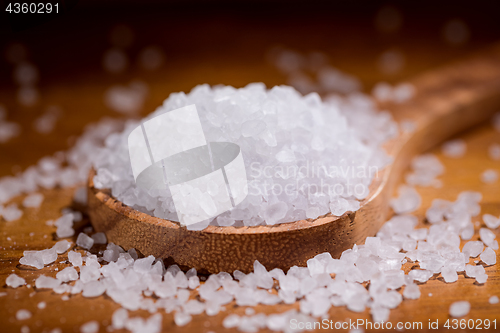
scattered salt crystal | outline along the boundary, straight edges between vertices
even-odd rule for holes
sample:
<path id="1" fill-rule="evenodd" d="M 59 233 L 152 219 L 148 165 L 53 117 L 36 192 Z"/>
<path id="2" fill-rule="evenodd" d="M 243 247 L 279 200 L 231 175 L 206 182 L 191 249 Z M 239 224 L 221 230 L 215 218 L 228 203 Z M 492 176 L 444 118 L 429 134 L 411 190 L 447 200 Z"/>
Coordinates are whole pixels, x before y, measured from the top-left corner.
<path id="1" fill-rule="evenodd" d="M 73 281 L 78 279 L 78 274 L 74 267 L 67 267 L 65 268 L 56 274 L 56 278 L 62 282 L 64 282 Z"/>
<path id="2" fill-rule="evenodd" d="M 65 253 L 71 246 L 72 244 L 71 242 L 66 240 L 64 240 L 57 242 L 53 247 L 56 251 L 59 254 Z"/>
<path id="3" fill-rule="evenodd" d="M 456 140 L 452 140 L 445 142 L 442 146 L 442 151 L 445 156 L 452 158 L 459 158 L 464 156 L 466 152 L 467 148 L 465 141 L 461 139 L 454 139 Z"/>
<path id="4" fill-rule="evenodd" d="M 14 221 L 20 219 L 23 214 L 23 213 L 14 202 L 11 204 L 3 208 L 1 212 L 3 219 L 8 222 Z"/>
<path id="5" fill-rule="evenodd" d="M 80 332 L 83 333 L 97 333 L 99 330 L 99 323 L 96 321 L 91 321 L 84 324 L 80 327 Z"/>
<path id="6" fill-rule="evenodd" d="M 40 269 L 44 267 L 44 261 L 42 257 L 41 251 L 25 251 L 23 256 L 19 261 L 21 264 L 34 267 L 38 269 Z"/>
<path id="7" fill-rule="evenodd" d="M 93 239 L 84 233 L 80 233 L 77 238 L 76 243 L 79 246 L 85 249 L 89 249 L 93 246 L 94 242 L 94 239 Z"/>
<path id="8" fill-rule="evenodd" d="M 240 325 L 240 318 L 239 316 L 235 314 L 232 314 L 228 316 L 223 320 L 222 325 L 226 328 L 232 328 L 236 327 Z"/>
<path id="9" fill-rule="evenodd" d="M 174 321 L 177 326 L 184 326 L 190 322 L 192 318 L 188 313 L 180 312 L 179 311 L 175 313 L 174 317 Z"/>
<path id="10" fill-rule="evenodd" d="M 393 101 L 397 103 L 401 103 L 410 100 L 415 94 L 415 88 L 412 84 L 403 82 L 395 86 L 392 95 Z"/>
<path id="11" fill-rule="evenodd" d="M 500 160 L 500 144 L 491 144 L 488 148 L 488 153 L 490 158 L 494 160 Z"/>
<path id="12" fill-rule="evenodd" d="M 489 299 L 489 303 L 492 304 L 498 304 L 500 301 L 499 302 L 499 297 L 497 296 L 491 296 Z"/>
<path id="13" fill-rule="evenodd" d="M 496 237 L 494 233 L 489 229 L 485 228 L 480 228 L 479 234 L 481 239 L 486 246 L 488 246 L 493 247 L 494 245 L 495 237 Z"/>
<path id="14" fill-rule="evenodd" d="M 499 178 L 498 171 L 490 169 L 486 170 L 481 174 L 481 181 L 487 184 L 495 183 L 498 179 Z"/>
<path id="15" fill-rule="evenodd" d="M 492 248 L 488 247 L 481 253 L 480 258 L 486 265 L 494 265 L 496 262 L 496 254 L 494 250 Z"/>
<path id="16" fill-rule="evenodd" d="M 449 312 L 452 317 L 462 317 L 468 314 L 470 310 L 471 307 L 469 302 L 467 301 L 458 301 L 453 303 L 452 303 L 449 309 Z"/>
<path id="17" fill-rule="evenodd" d="M 458 276 L 455 268 L 451 266 L 446 266 L 441 270 L 441 274 L 446 283 L 450 283 L 455 282 L 458 280 Z"/>
<path id="18" fill-rule="evenodd" d="M 440 175 L 444 172 L 444 167 L 437 157 L 432 154 L 426 154 L 415 157 L 412 161 L 411 165 L 413 172 L 409 174 L 405 177 L 407 183 L 411 185 L 430 186 L 436 183 L 436 177 Z"/>
<path id="19" fill-rule="evenodd" d="M 31 318 L 32 316 L 31 312 L 27 310 L 23 309 L 16 311 L 16 319 L 19 320 L 25 320 Z"/>
<path id="20" fill-rule="evenodd" d="M 50 277 L 42 275 L 35 280 L 35 285 L 37 289 L 53 289 L 57 287 L 61 284 L 61 281 L 57 279 Z"/>
<path id="21" fill-rule="evenodd" d="M 200 284 L 200 282 L 198 276 L 191 276 L 188 280 L 188 287 L 189 289 L 193 289 L 197 288 Z"/>
<path id="22" fill-rule="evenodd" d="M 29 327 L 25 325 L 24 324 L 21 328 L 20 332 L 23 333 L 29 333 L 30 331 Z"/>
<path id="23" fill-rule="evenodd" d="M 81 267 L 83 264 L 83 262 L 81 254 L 79 252 L 71 251 L 69 252 L 68 253 L 68 259 L 71 264 L 76 267 Z"/>
<path id="24" fill-rule="evenodd" d="M 416 299 L 420 298 L 421 293 L 417 284 L 412 283 L 407 285 L 406 286 L 403 292 L 403 296 L 408 299 Z"/>
<path id="25" fill-rule="evenodd" d="M 94 234 L 90 237 L 94 240 L 94 244 L 105 244 L 107 243 L 107 239 L 105 234 L 103 232 L 99 232 Z"/>
<path id="26" fill-rule="evenodd" d="M 25 197 L 23 201 L 23 206 L 26 207 L 36 208 L 40 207 L 41 204 L 44 198 L 43 194 L 39 193 L 33 193 L 35 194 L 31 194 Z"/>
<path id="27" fill-rule="evenodd" d="M 421 270 L 413 269 L 415 270 L 411 270 L 408 275 L 415 280 L 420 281 L 418 282 L 424 283 L 428 281 L 433 275 L 433 273 L 427 270 Z"/>
<path id="28" fill-rule="evenodd" d="M 106 105 L 111 109 L 117 112 L 125 114 L 134 114 L 140 111 L 147 95 L 148 89 L 145 83 L 138 81 L 136 81 L 129 84 L 129 86 L 121 86 L 119 85 L 113 86 L 106 90 L 104 98 Z"/>
<path id="29" fill-rule="evenodd" d="M 462 250 L 462 253 L 466 254 L 466 258 L 471 257 L 475 258 L 476 257 L 483 251 L 484 247 L 483 242 L 479 241 L 468 241 L 464 246 Z"/>
<path id="30" fill-rule="evenodd" d="M 127 310 L 123 308 L 119 308 L 113 313 L 112 318 L 112 325 L 113 329 L 120 329 L 124 328 L 125 325 L 128 318 L 128 314 Z"/>
<path id="31" fill-rule="evenodd" d="M 82 296 L 87 297 L 96 297 L 102 295 L 106 290 L 106 286 L 103 282 L 99 281 L 90 281 L 86 283 L 85 284 L 83 288 L 82 295 Z"/>
<path id="32" fill-rule="evenodd" d="M 421 203 L 421 198 L 417 191 L 412 187 L 405 185 L 401 185 L 398 189 L 399 197 L 391 199 L 390 204 L 396 214 L 410 213 L 416 210 L 420 207 Z"/>
<path id="33" fill-rule="evenodd" d="M 500 225 L 500 217 L 498 217 L 498 218 L 490 214 L 484 214 L 483 216 L 483 220 L 487 227 L 491 229 L 495 229 L 499 227 Z"/>
<path id="34" fill-rule="evenodd" d="M 37 307 L 40 309 L 45 309 L 46 307 L 46 302 L 43 301 L 39 303 L 38 302 Z"/>
<path id="35" fill-rule="evenodd" d="M 6 285 L 12 288 L 16 288 L 26 284 L 26 283 L 25 279 L 20 277 L 17 275 L 13 273 L 8 276 L 6 280 Z"/>

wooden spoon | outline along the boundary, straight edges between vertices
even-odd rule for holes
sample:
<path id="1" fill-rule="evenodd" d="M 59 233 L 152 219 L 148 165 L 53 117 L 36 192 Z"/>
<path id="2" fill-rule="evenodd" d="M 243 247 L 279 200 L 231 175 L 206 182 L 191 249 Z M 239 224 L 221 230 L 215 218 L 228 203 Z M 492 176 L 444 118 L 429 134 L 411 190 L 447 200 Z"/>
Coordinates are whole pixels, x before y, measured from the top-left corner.
<path id="1" fill-rule="evenodd" d="M 105 232 L 109 241 L 119 245 L 125 249 L 134 248 L 144 254 L 167 259 L 185 267 L 194 267 L 200 272 L 216 273 L 221 271 L 232 272 L 236 270 L 247 272 L 253 271 L 253 264 L 256 259 L 268 269 L 279 268 L 286 270 L 294 265 L 305 266 L 307 260 L 322 252 L 330 252 L 333 257 L 339 257 L 342 252 L 356 244 L 362 243 L 367 236 L 374 236 L 386 219 L 389 212 L 389 201 L 396 183 L 414 155 L 424 151 L 456 133 L 484 121 L 494 113 L 500 105 L 500 42 L 471 57 L 425 73 L 409 81 L 416 89 L 416 94 L 412 99 L 402 104 L 384 105 L 390 110 L 397 121 L 408 119 L 414 122 L 417 128 L 411 133 L 403 133 L 385 145 L 385 149 L 394 159 L 393 163 L 381 171 L 370 187 L 370 195 L 362 202 L 358 212 L 349 212 L 340 217 L 327 215 L 314 220 L 304 220 L 272 226 L 240 227 L 224 227 L 208 226 L 204 231 L 190 231 L 174 222 L 147 215 L 131 208 L 111 196 L 110 190 L 98 190 L 93 186 L 94 169 L 89 173 L 88 212 L 94 229 L 99 232 Z"/>

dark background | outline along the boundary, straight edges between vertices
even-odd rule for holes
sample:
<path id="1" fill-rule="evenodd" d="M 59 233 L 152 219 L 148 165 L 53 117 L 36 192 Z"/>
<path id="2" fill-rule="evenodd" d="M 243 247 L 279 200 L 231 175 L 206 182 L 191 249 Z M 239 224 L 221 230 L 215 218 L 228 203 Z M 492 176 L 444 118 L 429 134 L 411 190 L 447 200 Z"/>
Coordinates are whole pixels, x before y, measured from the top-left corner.
<path id="1" fill-rule="evenodd" d="M 0 102 L 8 112 L 7 120 L 21 123 L 23 130 L 21 135 L 0 146 L 0 174 L 7 174 L 31 165 L 43 156 L 68 148 L 87 123 L 98 121 L 103 116 L 124 117 L 106 107 L 103 101 L 103 94 L 111 85 L 126 84 L 135 78 L 148 83 L 149 93 L 140 115 L 151 113 L 172 92 L 189 90 L 201 83 L 234 85 L 240 87 L 252 82 L 263 82 L 270 86 L 287 83 L 286 76 L 266 60 L 270 49 L 278 45 L 301 52 L 320 51 L 329 56 L 331 65 L 359 78 L 366 93 L 379 81 L 398 82 L 482 48 L 500 39 L 499 1 L 138 1 L 73 1 L 60 2 L 62 14 L 8 14 L 4 11 L 7 2 L 3 2 L 0 18 Z M 15 97 L 18 88 L 12 77 L 14 65 L 5 60 L 4 54 L 11 43 L 20 43 L 26 46 L 29 61 L 38 67 L 40 77 L 36 87 L 40 92 L 40 100 L 35 106 L 27 107 L 19 104 Z M 118 24 L 125 24 L 135 33 L 132 45 L 124 50 L 129 58 L 130 65 L 124 73 L 112 74 L 104 71 L 102 65 L 103 53 L 110 48 L 109 33 Z M 60 105 L 64 112 L 53 133 L 42 135 L 33 131 L 31 124 L 51 104 Z M 165 53 L 165 63 L 160 69 L 147 72 L 136 66 L 138 53 L 149 45 L 157 45 Z M 459 45 L 452 45 L 444 40 L 442 32 L 446 22 L 459 18 L 468 28 L 471 38 Z M 375 19 L 380 10 L 390 5 L 401 13 L 402 21 L 399 29 L 387 32 L 376 28 Z M 381 72 L 377 65 L 380 55 L 388 50 L 396 50 L 404 55 L 404 65 L 399 71 L 389 74 Z"/>

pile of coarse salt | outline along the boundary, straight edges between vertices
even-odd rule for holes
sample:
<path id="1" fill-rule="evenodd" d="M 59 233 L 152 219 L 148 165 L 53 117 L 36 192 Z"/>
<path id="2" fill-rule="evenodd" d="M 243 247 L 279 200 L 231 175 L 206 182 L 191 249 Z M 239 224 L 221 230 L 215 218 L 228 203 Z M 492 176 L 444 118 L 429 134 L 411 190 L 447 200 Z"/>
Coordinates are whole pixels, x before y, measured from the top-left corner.
<path id="1" fill-rule="evenodd" d="M 245 200 L 232 210 L 222 214 L 211 223 L 222 226 L 274 224 L 306 219 L 314 219 L 330 212 L 336 216 L 359 209 L 359 201 L 368 195 L 368 187 L 376 173 L 388 163 L 390 159 L 379 146 L 397 134 L 397 125 L 387 113 L 378 113 L 369 97 L 358 94 L 330 97 L 323 101 L 316 93 L 303 96 L 291 87 L 277 86 L 268 90 L 263 84 L 255 83 L 239 89 L 228 86 L 197 85 L 189 94 L 179 93 L 172 94 L 148 119 L 169 111 L 191 104 L 196 104 L 207 142 L 231 142 L 239 144 L 247 172 L 249 192 Z M 110 188 L 114 197 L 134 208 L 161 218 L 178 221 L 172 199 L 168 191 L 153 190 L 149 192 L 135 186 L 128 150 L 128 135 L 139 123 L 130 122 L 122 133 L 111 135 L 105 142 L 105 147 L 96 151 L 95 167 L 97 171 L 94 181 L 96 188 Z M 204 228 L 212 221 L 208 220 L 187 227 L 198 229 Z"/>

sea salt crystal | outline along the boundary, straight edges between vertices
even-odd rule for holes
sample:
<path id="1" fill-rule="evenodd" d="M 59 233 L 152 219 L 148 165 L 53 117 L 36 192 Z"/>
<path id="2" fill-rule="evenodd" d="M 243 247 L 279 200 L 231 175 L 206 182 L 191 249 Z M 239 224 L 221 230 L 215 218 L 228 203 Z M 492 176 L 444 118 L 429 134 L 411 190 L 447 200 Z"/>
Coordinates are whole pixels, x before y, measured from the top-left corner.
<path id="1" fill-rule="evenodd" d="M 12 288 L 17 288 L 25 284 L 27 284 L 26 283 L 25 279 L 13 273 L 8 276 L 6 280 L 6 285 Z"/>
<path id="2" fill-rule="evenodd" d="M 107 239 L 105 234 L 103 232 L 99 232 L 94 234 L 90 237 L 93 239 L 95 245 L 96 244 L 105 244 L 107 243 Z"/>
<path id="3" fill-rule="evenodd" d="M 494 233 L 489 229 L 485 228 L 480 228 L 479 234 L 481 239 L 486 246 L 489 246 L 493 248 L 495 246 L 494 242 L 496 237 Z M 498 244 L 496 245 L 497 246 L 498 246 Z"/>
<path id="4" fill-rule="evenodd" d="M 422 283 L 424 283 L 428 281 L 433 275 L 433 273 L 427 270 L 421 270 L 413 269 L 415 270 L 411 270 L 408 275 L 413 279 Z"/>
<path id="5" fill-rule="evenodd" d="M 68 251 L 68 259 L 71 264 L 76 267 L 80 267 L 84 264 L 83 263 L 82 257 L 80 253 L 74 251 L 70 251 L 69 253 Z"/>
<path id="6" fill-rule="evenodd" d="M 450 283 L 455 282 L 458 280 L 458 276 L 455 268 L 450 266 L 446 266 L 441 270 L 441 274 L 446 283 Z"/>
<path id="7" fill-rule="evenodd" d="M 402 103 L 407 101 L 411 99 L 415 94 L 416 90 L 414 86 L 413 85 L 409 83 L 404 82 L 395 86 L 392 93 L 392 98 L 394 102 L 398 103 Z"/>
<path id="8" fill-rule="evenodd" d="M 79 246 L 85 249 L 89 249 L 93 246 L 94 242 L 94 239 L 93 239 L 84 233 L 80 233 L 77 238 L 76 243 Z"/>
<path id="9" fill-rule="evenodd" d="M 488 147 L 488 151 L 489 157 L 493 160 L 500 160 L 500 144 L 492 144 Z"/>
<path id="10" fill-rule="evenodd" d="M 479 241 L 468 241 L 464 246 L 462 250 L 462 253 L 466 254 L 466 258 L 471 257 L 475 258 L 476 257 L 483 251 L 484 247 L 483 242 Z"/>
<path id="11" fill-rule="evenodd" d="M 480 258 L 486 265 L 494 265 L 496 262 L 496 254 L 494 250 L 489 247 L 488 247 L 481 253 Z"/>
<path id="12" fill-rule="evenodd" d="M 80 332 L 83 333 L 97 333 L 99 330 L 99 323 L 96 321 L 91 321 L 84 324 L 80 327 Z"/>
<path id="13" fill-rule="evenodd" d="M 66 240 L 63 240 L 58 242 L 52 247 L 56 250 L 57 254 L 61 254 L 64 253 L 71 247 L 72 243 Z"/>
<path id="14" fill-rule="evenodd" d="M 421 293 L 417 284 L 412 283 L 407 285 L 406 286 L 403 292 L 403 296 L 408 299 L 416 299 L 420 298 Z"/>
<path id="15" fill-rule="evenodd" d="M 56 274 L 56 278 L 62 282 L 64 282 L 73 281 L 78 279 L 78 274 L 74 267 L 67 267 L 60 271 Z"/>
<path id="16" fill-rule="evenodd" d="M 445 142 L 442 146 L 442 151 L 443 155 L 444 155 L 451 158 L 459 158 L 464 156 L 466 152 L 467 148 L 465 141 L 461 139 L 454 139 L 456 140 L 452 140 Z"/>
<path id="17" fill-rule="evenodd" d="M 37 308 L 41 309 L 45 309 L 46 307 L 46 302 L 43 301 L 37 304 Z"/>
<path id="18" fill-rule="evenodd" d="M 489 303 L 492 304 L 498 304 L 500 301 L 498 296 L 491 296 L 489 299 Z"/>
<path id="19" fill-rule="evenodd" d="M 86 283 L 85 284 L 83 288 L 82 295 L 82 296 L 87 297 L 97 297 L 103 294 L 106 290 L 106 286 L 103 282 L 99 281 L 90 281 Z"/>
<path id="20" fill-rule="evenodd" d="M 499 178 L 498 171 L 490 169 L 486 170 L 481 174 L 481 180 L 483 183 L 490 184 L 495 183 L 498 179 Z"/>
<path id="21" fill-rule="evenodd" d="M 14 203 L 12 203 L 2 209 L 1 214 L 3 218 L 6 222 L 9 222 L 14 221 L 20 219 L 23 214 L 22 210 L 18 209 L 18 206 Z"/>
<path id="22" fill-rule="evenodd" d="M 420 207 L 421 203 L 421 198 L 417 191 L 412 187 L 405 185 L 401 185 L 398 189 L 399 197 L 391 199 L 390 204 L 395 213 L 398 214 L 410 213 L 416 210 Z"/>
<path id="23" fill-rule="evenodd" d="M 174 316 L 174 321 L 177 326 L 184 326 L 189 323 L 192 319 L 191 315 L 187 314 L 189 313 L 180 312 L 176 312 Z"/>
<path id="24" fill-rule="evenodd" d="M 444 167 L 437 157 L 432 154 L 426 154 L 415 157 L 412 161 L 411 166 L 413 171 L 405 177 L 407 183 L 411 185 L 428 186 L 435 185 L 437 180 L 436 177 L 440 175 L 444 172 Z"/>
<path id="25" fill-rule="evenodd" d="M 41 204 L 44 198 L 43 194 L 39 193 L 33 193 L 35 194 L 31 194 L 25 197 L 23 201 L 23 206 L 25 207 L 36 208 L 40 207 Z"/>
<path id="26" fill-rule="evenodd" d="M 31 318 L 32 316 L 31 312 L 27 310 L 23 309 L 16 311 L 16 319 L 19 320 L 25 320 Z"/>
<path id="27" fill-rule="evenodd" d="M 487 227 L 491 229 L 495 229 L 499 227 L 500 225 L 500 217 L 498 217 L 498 218 L 490 214 L 484 214 L 483 216 L 483 220 Z"/>
<path id="28" fill-rule="evenodd" d="M 92 281 L 96 281 L 99 279 L 100 275 L 99 269 L 95 267 L 85 265 L 80 268 L 80 280 L 85 284 Z"/>
<path id="29" fill-rule="evenodd" d="M 139 112 L 144 104 L 148 89 L 144 82 L 136 81 L 130 83 L 128 86 L 116 85 L 107 89 L 104 96 L 104 102 L 110 109 L 123 114 L 135 114 Z"/>
<path id="30" fill-rule="evenodd" d="M 42 275 L 35 280 L 35 285 L 37 289 L 53 289 L 57 287 L 61 284 L 61 281 L 57 279 L 50 277 Z"/>
<path id="31" fill-rule="evenodd" d="M 458 301 L 453 303 L 452 303 L 449 309 L 449 312 L 452 317 L 462 317 L 468 314 L 470 310 L 471 307 L 469 302 L 467 301 Z"/>

